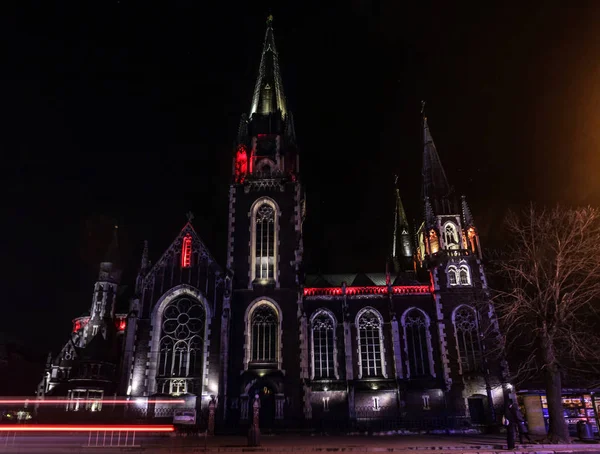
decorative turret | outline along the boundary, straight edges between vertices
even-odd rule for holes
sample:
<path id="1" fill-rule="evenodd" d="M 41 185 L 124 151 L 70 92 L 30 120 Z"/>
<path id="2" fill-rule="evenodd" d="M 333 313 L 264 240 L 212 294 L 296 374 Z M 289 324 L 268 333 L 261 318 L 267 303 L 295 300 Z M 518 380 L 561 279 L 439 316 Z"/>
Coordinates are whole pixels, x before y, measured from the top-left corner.
<path id="1" fill-rule="evenodd" d="M 109 247 L 106 255 L 100 266 L 99 276 L 98 280 L 101 281 L 111 282 L 117 284 L 120 282 L 122 271 L 118 240 L 118 227 L 116 224 L 114 227 L 112 240 Z"/>
<path id="2" fill-rule="evenodd" d="M 474 227 L 474 220 L 467 202 L 466 200 L 466 196 L 462 194 L 461 199 L 461 205 L 464 224 L 465 227 Z"/>
<path id="3" fill-rule="evenodd" d="M 415 268 L 414 267 L 413 259 L 414 255 L 413 243 L 411 237 L 409 224 L 407 218 L 400 195 L 398 184 L 398 176 L 395 176 L 395 198 L 394 221 L 394 226 L 392 250 L 392 258 L 396 272 Z"/>
<path id="4" fill-rule="evenodd" d="M 145 275 L 146 275 L 150 268 L 149 252 L 148 247 L 148 242 L 146 239 L 144 242 L 144 246 L 142 254 L 140 266 L 136 280 L 136 294 L 139 295 L 142 289 L 143 279 Z"/>
<path id="5" fill-rule="evenodd" d="M 465 232 L 464 238 L 466 243 L 465 248 L 476 255 L 480 259 L 482 258 L 482 254 L 478 232 L 469 206 L 466 199 L 466 195 L 461 197 L 461 202 L 462 214 Z"/>
<path id="6" fill-rule="evenodd" d="M 85 346 L 95 336 L 101 332 L 106 337 L 107 329 L 112 330 L 114 325 L 115 305 L 118 286 L 120 282 L 122 271 L 118 241 L 118 226 L 114 226 L 113 237 L 104 260 L 101 262 L 98 280 L 95 284 L 91 307 L 89 320 L 84 329 L 83 336 L 80 340 L 81 346 Z"/>
<path id="7" fill-rule="evenodd" d="M 249 179 L 269 179 L 286 177 L 292 180 L 296 180 L 299 166 L 293 117 L 287 108 L 272 25 L 274 17 L 268 16 L 260 66 L 250 109 L 249 116 L 242 115 L 238 132 L 238 139 L 234 152 L 233 178 L 235 183 L 243 184 Z"/>

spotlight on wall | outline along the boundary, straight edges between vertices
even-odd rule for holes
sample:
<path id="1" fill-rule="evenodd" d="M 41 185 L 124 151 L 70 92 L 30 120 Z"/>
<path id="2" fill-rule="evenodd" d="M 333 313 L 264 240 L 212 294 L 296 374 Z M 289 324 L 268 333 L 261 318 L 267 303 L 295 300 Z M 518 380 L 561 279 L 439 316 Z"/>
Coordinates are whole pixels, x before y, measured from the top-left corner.
<path id="1" fill-rule="evenodd" d="M 375 384 L 372 384 L 371 387 L 373 390 L 377 390 L 378 388 L 379 387 Z"/>
<path id="2" fill-rule="evenodd" d="M 328 387 L 326 385 L 323 389 L 324 391 L 328 391 Z"/>
<path id="3" fill-rule="evenodd" d="M 507 389 L 510 391 L 514 390 L 513 389 L 513 385 L 509 383 L 507 385 Z"/>

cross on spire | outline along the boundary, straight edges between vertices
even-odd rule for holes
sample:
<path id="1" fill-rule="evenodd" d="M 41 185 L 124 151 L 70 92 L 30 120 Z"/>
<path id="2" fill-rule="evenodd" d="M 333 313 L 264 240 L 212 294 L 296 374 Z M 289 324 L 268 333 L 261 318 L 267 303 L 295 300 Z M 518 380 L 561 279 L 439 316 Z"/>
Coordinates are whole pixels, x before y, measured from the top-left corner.
<path id="1" fill-rule="evenodd" d="M 194 218 L 194 215 L 192 211 L 188 211 L 186 214 L 186 216 L 188 220 L 188 222 L 190 222 L 191 223 Z"/>

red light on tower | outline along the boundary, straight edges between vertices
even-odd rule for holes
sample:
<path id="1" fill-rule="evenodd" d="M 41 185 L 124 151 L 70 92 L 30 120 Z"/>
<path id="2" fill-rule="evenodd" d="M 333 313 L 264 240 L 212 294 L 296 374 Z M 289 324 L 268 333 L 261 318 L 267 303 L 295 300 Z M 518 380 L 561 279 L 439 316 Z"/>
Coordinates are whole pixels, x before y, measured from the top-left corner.
<path id="1" fill-rule="evenodd" d="M 248 165 L 247 150 L 245 146 L 242 144 L 238 146 L 235 161 L 235 180 L 239 183 L 243 183 L 247 173 L 248 169 Z"/>
<path id="2" fill-rule="evenodd" d="M 122 319 L 117 319 L 117 327 L 119 331 L 125 331 L 127 323 L 125 319 L 121 318 Z"/>
<path id="3" fill-rule="evenodd" d="M 189 233 L 183 238 L 182 246 L 181 263 L 182 268 L 188 268 L 191 266 L 192 246 L 192 239 Z"/>
<path id="4" fill-rule="evenodd" d="M 79 331 L 82 327 L 81 321 L 80 320 L 76 320 L 74 323 L 73 329 L 73 333 L 75 333 Z"/>

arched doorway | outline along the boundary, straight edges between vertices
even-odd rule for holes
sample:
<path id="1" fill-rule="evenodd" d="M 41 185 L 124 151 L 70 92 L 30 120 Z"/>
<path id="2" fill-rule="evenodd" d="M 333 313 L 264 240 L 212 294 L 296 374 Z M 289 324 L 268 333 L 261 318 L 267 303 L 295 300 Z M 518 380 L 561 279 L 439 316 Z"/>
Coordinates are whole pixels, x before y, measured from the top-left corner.
<path id="1" fill-rule="evenodd" d="M 252 404 L 256 395 L 259 395 L 260 403 L 259 423 L 261 429 L 265 429 L 272 428 L 274 425 L 276 413 L 275 394 L 275 390 L 272 385 L 264 381 L 259 381 L 252 386 L 248 394 L 250 398 L 250 416 L 252 413 Z"/>

